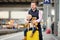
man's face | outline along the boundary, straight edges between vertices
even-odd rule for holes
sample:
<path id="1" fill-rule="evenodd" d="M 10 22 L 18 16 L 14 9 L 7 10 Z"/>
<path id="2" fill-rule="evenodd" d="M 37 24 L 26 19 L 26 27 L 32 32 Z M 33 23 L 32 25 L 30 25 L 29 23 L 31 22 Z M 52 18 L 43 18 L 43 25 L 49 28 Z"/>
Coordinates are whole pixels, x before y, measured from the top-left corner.
<path id="1" fill-rule="evenodd" d="M 32 10 L 36 9 L 36 3 L 31 3 L 31 8 Z"/>

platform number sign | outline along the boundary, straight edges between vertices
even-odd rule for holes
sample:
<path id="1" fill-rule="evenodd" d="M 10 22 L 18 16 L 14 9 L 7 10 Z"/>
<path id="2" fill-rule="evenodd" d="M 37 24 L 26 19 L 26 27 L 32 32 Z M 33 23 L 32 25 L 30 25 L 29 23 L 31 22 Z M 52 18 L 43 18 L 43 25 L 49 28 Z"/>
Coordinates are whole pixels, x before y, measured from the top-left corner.
<path id="1" fill-rule="evenodd" d="M 44 4 L 51 4 L 51 0 L 44 0 Z"/>

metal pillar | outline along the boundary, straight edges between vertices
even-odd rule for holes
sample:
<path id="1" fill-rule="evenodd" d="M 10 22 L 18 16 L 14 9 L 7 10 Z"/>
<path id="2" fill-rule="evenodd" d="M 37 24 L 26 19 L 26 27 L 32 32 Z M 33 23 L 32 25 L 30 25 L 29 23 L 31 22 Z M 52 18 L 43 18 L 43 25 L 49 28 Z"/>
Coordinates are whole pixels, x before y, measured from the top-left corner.
<path id="1" fill-rule="evenodd" d="M 60 37 L 60 0 L 59 1 L 59 20 L 58 31 L 58 37 Z"/>
<path id="2" fill-rule="evenodd" d="M 11 11 L 9 9 L 9 21 L 11 18 Z"/>
<path id="3" fill-rule="evenodd" d="M 45 23 L 46 22 L 48 14 L 47 16 L 47 7 L 45 3 L 43 7 L 44 7 L 43 13 L 43 17 Z"/>
<path id="4" fill-rule="evenodd" d="M 51 0 L 44 0 L 44 4 L 43 8 L 44 6 L 43 14 L 43 18 L 44 22 L 47 24 L 47 27 L 50 27 L 51 21 L 51 20 L 48 20 L 49 21 L 50 21 L 48 25 L 47 20 L 48 18 L 49 16 L 50 18 L 51 19 L 51 6 L 52 8 L 51 4 Z"/>
<path id="5" fill-rule="evenodd" d="M 54 29 L 54 35 L 57 36 L 58 36 L 58 24 L 57 26 L 59 19 L 59 0 L 56 0 L 54 1 L 55 5 L 54 4 L 55 12 L 55 18 Z"/>

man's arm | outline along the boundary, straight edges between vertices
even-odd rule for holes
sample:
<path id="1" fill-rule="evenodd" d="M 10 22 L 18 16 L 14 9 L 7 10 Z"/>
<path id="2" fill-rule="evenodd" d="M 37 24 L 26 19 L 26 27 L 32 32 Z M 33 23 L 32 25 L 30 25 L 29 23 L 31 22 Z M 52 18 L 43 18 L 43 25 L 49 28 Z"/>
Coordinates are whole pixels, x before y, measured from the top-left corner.
<path id="1" fill-rule="evenodd" d="M 39 19 L 35 20 L 38 22 L 40 22 L 42 19 L 42 13 L 43 12 L 39 11 Z"/>

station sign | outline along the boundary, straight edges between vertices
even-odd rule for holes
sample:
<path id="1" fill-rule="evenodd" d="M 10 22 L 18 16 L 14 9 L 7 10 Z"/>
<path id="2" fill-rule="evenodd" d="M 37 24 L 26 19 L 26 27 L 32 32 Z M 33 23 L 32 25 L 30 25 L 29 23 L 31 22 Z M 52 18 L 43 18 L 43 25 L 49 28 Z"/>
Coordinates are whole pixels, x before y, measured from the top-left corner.
<path id="1" fill-rule="evenodd" d="M 51 0 L 44 0 L 44 4 L 51 4 Z"/>

